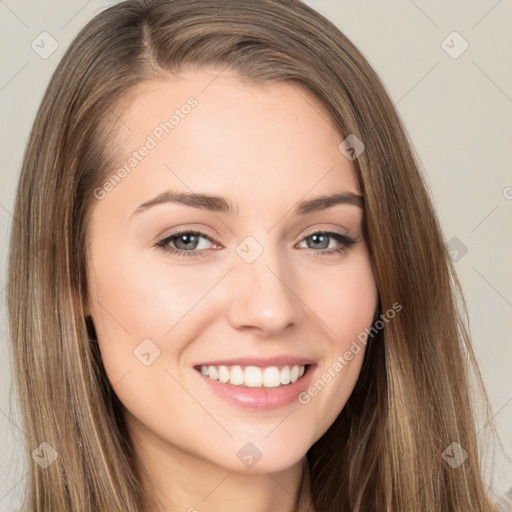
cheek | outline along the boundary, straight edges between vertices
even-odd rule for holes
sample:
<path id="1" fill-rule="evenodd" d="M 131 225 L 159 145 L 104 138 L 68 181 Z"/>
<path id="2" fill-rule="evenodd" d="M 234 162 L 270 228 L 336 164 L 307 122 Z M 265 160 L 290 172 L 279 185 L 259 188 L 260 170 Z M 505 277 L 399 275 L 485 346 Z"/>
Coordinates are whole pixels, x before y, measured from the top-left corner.
<path id="1" fill-rule="evenodd" d="M 181 365 L 181 355 L 190 341 L 199 338 L 202 331 L 212 319 L 217 318 L 216 312 L 219 306 L 207 296 L 209 291 L 225 272 L 222 268 L 204 266 L 200 273 L 195 266 L 170 264 L 163 256 L 156 258 L 152 251 L 138 252 L 128 246 L 123 248 L 122 243 L 98 247 L 97 258 L 92 254 L 93 266 L 91 288 L 94 320 L 104 366 L 110 380 L 122 401 L 135 407 L 139 401 L 149 406 L 152 400 L 157 400 L 153 390 L 161 388 L 164 382 L 172 388 L 171 378 L 164 370 L 170 370 L 174 373 L 177 365 Z M 177 398 L 176 408 L 190 406 L 190 404 L 180 404 Z"/>
<path id="2" fill-rule="evenodd" d="M 191 400 L 172 376 L 176 373 L 174 365 L 186 345 L 191 325 L 198 320 L 193 307 L 207 290 L 207 281 L 190 279 L 190 274 L 184 273 L 165 264 L 164 257 L 161 262 L 150 259 L 130 248 L 113 243 L 97 248 L 97 258 L 92 252 L 91 287 L 93 314 L 102 360 L 109 380 L 116 394 L 129 412 L 153 429 L 158 425 L 175 425 L 175 419 L 179 412 L 192 408 Z"/>
<path id="3" fill-rule="evenodd" d="M 318 312 L 318 316 L 324 321 L 327 336 L 331 345 L 338 352 L 344 352 L 354 339 L 372 323 L 378 303 L 378 293 L 372 269 L 368 259 L 360 258 L 353 264 L 325 276 L 323 280 L 326 284 L 321 291 L 318 287 L 318 281 L 314 285 L 318 290 L 311 300 L 315 305 L 313 309 Z"/>
<path id="4" fill-rule="evenodd" d="M 310 294 L 310 298 L 324 323 L 324 331 L 329 344 L 316 379 L 298 400 L 312 411 L 310 418 L 315 418 L 318 439 L 330 427 L 345 405 L 352 392 L 360 373 L 366 347 L 361 335 L 371 326 L 378 303 L 378 293 L 370 263 L 367 259 L 362 259 L 340 271 L 340 268 L 326 280 L 328 286 L 324 287 L 324 293 Z"/>
<path id="5" fill-rule="evenodd" d="M 94 260 L 94 286 L 90 289 L 96 294 L 97 302 L 96 313 L 105 339 L 115 340 L 129 337 L 134 343 L 138 339 L 149 338 L 162 339 L 178 324 L 184 320 L 188 324 L 188 316 L 198 305 L 211 287 L 222 273 L 222 269 L 208 267 L 204 267 L 200 274 L 191 266 L 172 264 L 163 256 L 156 258 L 152 249 L 141 252 L 129 247 L 120 247 L 116 251 L 116 258 L 106 258 L 103 250 L 103 256 Z M 105 251 L 113 253 L 113 246 Z"/>

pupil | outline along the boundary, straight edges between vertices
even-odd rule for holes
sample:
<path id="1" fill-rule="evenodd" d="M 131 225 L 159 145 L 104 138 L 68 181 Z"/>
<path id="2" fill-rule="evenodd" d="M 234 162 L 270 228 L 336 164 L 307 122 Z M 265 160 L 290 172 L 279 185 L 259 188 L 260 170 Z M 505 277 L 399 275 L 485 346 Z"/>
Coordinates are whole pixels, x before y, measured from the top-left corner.
<path id="1" fill-rule="evenodd" d="M 192 234 L 183 234 L 178 240 L 178 242 L 182 242 L 185 247 L 185 248 L 189 248 L 195 244 L 193 243 L 198 241 L 193 239 L 197 238 L 197 236 Z"/>
<path id="2" fill-rule="evenodd" d="M 311 236 L 314 243 L 322 243 L 322 241 L 318 239 L 325 238 L 324 243 L 322 248 L 325 248 L 325 241 L 327 238 L 325 235 L 321 234 L 315 234 Z"/>

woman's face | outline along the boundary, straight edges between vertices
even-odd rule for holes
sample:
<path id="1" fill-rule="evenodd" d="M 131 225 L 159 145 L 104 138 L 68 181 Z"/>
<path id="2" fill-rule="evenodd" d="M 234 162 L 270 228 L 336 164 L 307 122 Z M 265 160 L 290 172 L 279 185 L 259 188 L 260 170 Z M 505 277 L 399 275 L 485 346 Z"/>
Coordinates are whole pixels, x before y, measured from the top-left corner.
<path id="1" fill-rule="evenodd" d="M 96 197 L 88 230 L 88 313 L 92 316 L 108 378 L 125 409 L 125 417 L 132 436 L 148 452 L 191 457 L 234 471 L 278 471 L 295 464 L 332 424 L 350 396 L 360 371 L 365 349 L 352 350 L 352 359 L 343 358 L 361 332 L 371 325 L 377 305 L 377 291 L 362 230 L 363 211 L 357 204 L 334 200 L 310 202 L 324 196 L 360 194 L 351 161 L 338 148 L 343 139 L 331 123 L 327 111 L 312 95 L 289 83 L 247 84 L 231 72 L 189 71 L 173 81 L 146 82 L 120 114 L 110 146 L 118 165 L 94 193 Z"/>

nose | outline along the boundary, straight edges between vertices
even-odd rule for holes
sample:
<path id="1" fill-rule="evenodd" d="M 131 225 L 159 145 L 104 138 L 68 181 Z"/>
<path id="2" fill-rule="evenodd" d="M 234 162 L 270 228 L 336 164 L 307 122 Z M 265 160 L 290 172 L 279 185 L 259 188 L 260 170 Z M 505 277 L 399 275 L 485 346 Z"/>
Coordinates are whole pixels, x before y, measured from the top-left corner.
<path id="1" fill-rule="evenodd" d="M 237 261 L 230 277 L 231 288 L 228 318 L 230 323 L 237 330 L 255 330 L 260 336 L 267 337 L 277 336 L 283 331 L 297 325 L 304 316 L 302 309 L 303 304 L 295 291 L 298 286 L 291 267 L 281 264 L 278 257 L 272 257 L 264 252 L 256 261 L 249 263 L 242 260 Z"/>

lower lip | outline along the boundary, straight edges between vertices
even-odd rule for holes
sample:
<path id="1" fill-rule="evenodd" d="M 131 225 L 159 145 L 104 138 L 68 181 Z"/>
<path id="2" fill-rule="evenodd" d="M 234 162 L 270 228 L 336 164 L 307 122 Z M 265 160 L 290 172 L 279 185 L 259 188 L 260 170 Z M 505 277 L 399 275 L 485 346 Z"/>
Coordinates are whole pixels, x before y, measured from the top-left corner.
<path id="1" fill-rule="evenodd" d="M 307 366 L 305 373 L 296 382 L 274 388 L 253 388 L 237 386 L 229 383 L 223 383 L 205 376 L 198 369 L 193 369 L 207 385 L 220 396 L 226 400 L 238 406 L 252 409 L 263 410 L 277 409 L 288 405 L 295 401 L 298 401 L 298 396 L 307 389 L 312 378 L 313 372 L 317 364 L 312 364 Z"/>

